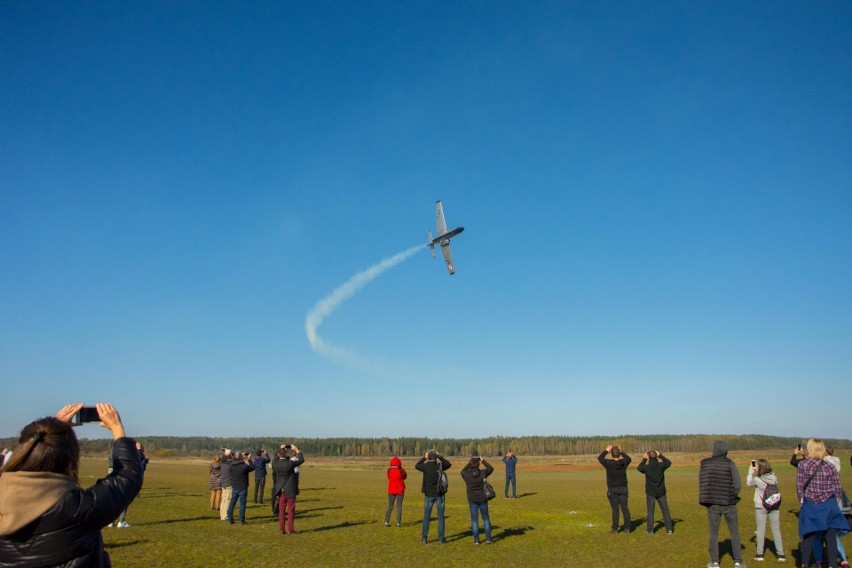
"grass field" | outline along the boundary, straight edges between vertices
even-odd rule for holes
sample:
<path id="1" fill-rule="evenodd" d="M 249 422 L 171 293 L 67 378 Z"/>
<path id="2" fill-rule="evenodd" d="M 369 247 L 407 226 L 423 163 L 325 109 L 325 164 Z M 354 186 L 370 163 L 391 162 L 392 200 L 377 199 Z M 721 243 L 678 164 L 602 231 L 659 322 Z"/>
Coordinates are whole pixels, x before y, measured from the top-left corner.
<path id="1" fill-rule="evenodd" d="M 605 474 L 593 456 L 545 457 L 520 457 L 518 468 L 518 500 L 502 498 L 503 465 L 495 458 L 492 480 L 500 495 L 489 504 L 495 544 L 473 546 L 465 490 L 459 472 L 466 459 L 454 458 L 446 511 L 447 545 L 436 544 L 437 525 L 433 517 L 429 545 L 419 543 L 423 501 L 420 491 L 421 476 L 411 458 L 403 461 L 409 475 L 401 528 L 383 526 L 386 503 L 386 459 L 344 460 L 306 457 L 301 476 L 301 494 L 297 502 L 296 535 L 280 535 L 266 496 L 264 506 L 249 504 L 246 526 L 219 521 L 218 512 L 209 510 L 208 462 L 184 460 L 154 460 L 149 464 L 141 496 L 131 506 L 126 520 L 133 526 L 126 529 L 104 528 L 104 539 L 114 565 L 122 567 L 197 566 L 277 565 L 289 561 L 308 566 L 400 566 L 404 565 L 459 566 L 472 563 L 497 566 L 539 566 L 700 567 L 708 562 L 706 513 L 697 500 L 698 455 L 672 454 L 673 467 L 667 471 L 668 500 L 675 523 L 675 535 L 666 535 L 657 509 L 658 532 L 650 537 L 645 530 L 644 476 L 635 470 L 636 458 L 628 473 L 634 533 L 609 535 L 609 506 L 606 499 Z M 787 462 L 787 453 L 769 453 L 758 456 L 730 453 L 739 465 L 744 486 L 747 461 L 753 457 L 767 457 L 774 464 L 783 496 L 781 525 L 789 566 L 799 565 L 794 469 Z M 746 564 L 755 565 L 753 488 L 743 488 L 739 507 L 740 529 Z M 80 484 L 91 485 L 105 471 L 106 459 L 83 459 Z M 720 531 L 724 566 L 733 566 L 725 523 Z M 770 544 L 763 565 L 777 565 Z M 841 481 L 851 474 L 844 468 Z"/>

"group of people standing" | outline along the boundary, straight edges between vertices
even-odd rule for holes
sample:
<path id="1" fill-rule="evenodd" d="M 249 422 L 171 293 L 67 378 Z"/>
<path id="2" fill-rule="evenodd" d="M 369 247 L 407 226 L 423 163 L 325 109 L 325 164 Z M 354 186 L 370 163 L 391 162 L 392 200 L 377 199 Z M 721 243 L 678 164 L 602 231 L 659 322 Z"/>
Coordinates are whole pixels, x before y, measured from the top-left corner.
<path id="1" fill-rule="evenodd" d="M 421 543 L 427 543 L 432 511 L 437 507 L 438 538 L 437 543 L 446 544 L 445 531 L 445 498 L 448 486 L 445 472 L 453 465 L 436 450 L 428 450 L 414 466 L 422 475 L 421 491 L 424 495 L 424 507 L 421 530 Z M 492 528 L 488 506 L 488 500 L 494 496 L 494 490 L 486 480 L 494 471 L 493 465 L 479 455 L 473 455 L 462 470 L 460 475 L 465 483 L 471 521 L 471 527 L 474 545 L 480 545 L 480 533 L 485 532 L 485 543 L 492 544 Z M 406 487 L 407 474 L 399 457 L 395 456 L 391 460 L 387 471 L 388 483 L 388 505 L 386 510 L 384 524 L 388 528 L 394 507 L 396 507 L 396 527 L 401 526 L 403 500 Z M 516 469 L 517 457 L 510 451 L 502 458 L 506 468 L 506 483 L 504 489 L 505 498 L 509 497 L 508 491 L 511 483 L 512 489 L 512 497 L 516 498 Z M 482 517 L 483 531 L 479 528 L 479 517 Z"/>
<path id="2" fill-rule="evenodd" d="M 253 472 L 255 476 L 254 493 L 254 503 L 263 504 L 267 472 L 267 464 L 271 464 L 273 480 L 272 492 L 273 514 L 277 516 L 281 534 L 295 533 L 294 523 L 296 498 L 299 493 L 299 467 L 304 461 L 303 455 L 294 444 L 282 444 L 271 459 L 264 449 L 258 449 L 252 458 L 252 452 L 238 453 L 226 448 L 221 448 L 221 453 L 215 456 L 210 465 L 210 510 L 219 510 L 221 520 L 234 524 L 234 509 L 239 501 L 239 524 L 246 524 L 245 512 L 248 498 L 249 474 Z"/>
<path id="3" fill-rule="evenodd" d="M 838 554 L 845 555 L 838 537 L 849 532 L 850 526 L 838 503 L 844 494 L 839 481 L 840 462 L 820 439 L 810 439 L 807 444 L 807 458 L 799 447 L 790 462 L 797 469 L 797 494 L 800 505 L 799 526 L 803 567 L 811 567 L 816 551 L 821 552 L 823 537 L 826 544 L 826 559 L 830 568 L 837 567 Z M 708 546 L 710 558 L 707 568 L 718 568 L 720 560 L 718 536 L 722 518 L 726 521 L 730 534 L 735 568 L 744 568 L 738 524 L 737 505 L 742 482 L 736 464 L 727 457 L 728 449 L 725 441 L 716 441 L 712 456 L 701 460 L 699 475 L 699 503 L 707 508 L 709 531 Z M 754 488 L 753 499 L 756 523 L 756 561 L 764 561 L 766 526 L 768 520 L 772 533 L 776 558 L 780 563 L 786 561 L 780 526 L 780 509 L 781 497 L 776 476 L 768 460 L 761 458 L 752 461 L 746 477 L 747 486 Z M 632 459 L 616 445 L 610 445 L 597 457 L 607 472 L 607 494 L 612 510 L 611 533 L 619 532 L 619 512 L 623 518 L 622 530 L 629 533 L 632 529 L 627 499 L 627 469 Z M 667 504 L 664 472 L 672 463 L 658 451 L 647 452 L 638 468 L 645 476 L 648 533 L 653 535 L 655 506 L 659 502 L 667 535 L 673 533 L 672 518 Z"/>

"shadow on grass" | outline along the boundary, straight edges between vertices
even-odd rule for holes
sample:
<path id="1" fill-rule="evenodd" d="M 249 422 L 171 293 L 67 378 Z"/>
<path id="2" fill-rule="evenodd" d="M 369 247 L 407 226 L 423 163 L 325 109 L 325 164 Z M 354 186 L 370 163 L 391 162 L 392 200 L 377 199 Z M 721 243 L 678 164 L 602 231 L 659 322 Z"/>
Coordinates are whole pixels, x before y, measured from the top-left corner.
<path id="1" fill-rule="evenodd" d="M 146 544 L 149 542 L 146 540 L 134 540 L 130 541 L 116 543 L 104 543 L 104 547 L 107 549 L 115 549 L 130 546 L 134 546 L 142 544 Z"/>
<path id="2" fill-rule="evenodd" d="M 320 527 L 315 528 L 303 532 L 322 532 L 331 530 L 348 528 L 357 526 L 361 525 L 374 524 L 378 521 L 367 521 L 351 522 L 347 521 L 339 524 Z"/>
<path id="3" fill-rule="evenodd" d="M 492 540 L 496 541 L 525 535 L 529 531 L 536 529 L 532 526 L 525 526 L 513 527 L 500 530 L 502 528 L 498 525 L 494 525 L 492 528 Z"/>
<path id="4" fill-rule="evenodd" d="M 536 492 L 526 492 L 518 494 L 516 497 L 510 497 L 513 499 L 519 499 L 533 496 L 537 494 Z M 504 495 L 503 499 L 510 499 Z"/>
<path id="5" fill-rule="evenodd" d="M 193 517 L 169 519 L 165 519 L 160 521 L 142 522 L 133 523 L 139 526 L 151 526 L 169 524 L 198 521 L 209 520 L 213 520 L 220 521 L 219 517 L 205 516 L 200 516 L 198 517 Z"/>
<path id="6" fill-rule="evenodd" d="M 730 539 L 725 540 L 720 542 L 719 548 L 719 552 L 720 562 L 721 564 L 721 559 L 728 555 L 734 558 L 733 549 L 732 543 Z M 741 545 L 740 548 L 741 548 L 740 555 L 742 558 L 742 551 L 746 548 Z"/>
<path id="7" fill-rule="evenodd" d="M 301 509 L 300 512 L 311 513 L 319 511 L 329 510 L 344 509 L 344 506 L 326 506 L 328 507 L 307 508 Z"/>

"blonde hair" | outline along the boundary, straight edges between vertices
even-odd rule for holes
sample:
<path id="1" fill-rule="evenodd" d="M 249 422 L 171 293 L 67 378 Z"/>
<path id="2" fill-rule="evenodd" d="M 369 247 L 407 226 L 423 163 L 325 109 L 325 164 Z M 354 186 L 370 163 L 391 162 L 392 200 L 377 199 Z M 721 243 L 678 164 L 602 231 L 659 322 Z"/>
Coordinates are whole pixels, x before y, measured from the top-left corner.
<path id="1" fill-rule="evenodd" d="M 826 452 L 824 442 L 820 439 L 812 438 L 807 441 L 808 458 L 815 460 L 821 460 L 825 458 Z"/>

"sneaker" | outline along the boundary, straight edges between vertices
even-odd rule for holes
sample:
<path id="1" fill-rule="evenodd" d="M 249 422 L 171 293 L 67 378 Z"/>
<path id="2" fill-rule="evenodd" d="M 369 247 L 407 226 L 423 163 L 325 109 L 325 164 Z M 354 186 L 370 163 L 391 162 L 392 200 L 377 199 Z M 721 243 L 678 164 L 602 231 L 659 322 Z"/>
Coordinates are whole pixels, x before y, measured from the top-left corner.
<path id="1" fill-rule="evenodd" d="M 844 560 L 844 561 L 841 562 L 840 565 L 842 568 L 848 568 L 849 564 L 848 562 Z M 780 558 L 782 557 L 779 557 L 779 561 L 781 561 Z"/>
<path id="2" fill-rule="evenodd" d="M 762 554 L 755 554 L 754 559 L 755 561 L 759 561 L 760 562 L 764 561 L 764 555 Z"/>
<path id="3" fill-rule="evenodd" d="M 480 542 L 478 541 L 474 541 L 474 545 L 480 545 Z"/>
<path id="4" fill-rule="evenodd" d="M 719 562 L 714 562 L 710 561 L 707 565 L 706 564 L 707 568 L 720 568 L 720 566 Z"/>
<path id="5" fill-rule="evenodd" d="M 384 525 L 386 527 L 390 527 L 390 524 L 387 522 L 385 522 Z"/>
<path id="6" fill-rule="evenodd" d="M 734 564 L 734 568 L 746 568 L 746 565 L 742 562 L 735 562 Z"/>
<path id="7" fill-rule="evenodd" d="M 131 526 L 126 522 L 120 522 L 116 525 L 117 527 L 118 528 L 128 528 Z"/>
<path id="8" fill-rule="evenodd" d="M 777 561 L 780 562 L 786 562 L 786 558 L 784 555 L 780 555 L 777 557 Z"/>
<path id="9" fill-rule="evenodd" d="M 107 525 L 109 528 L 113 528 L 114 527 L 114 523 L 112 522 Z"/>
<path id="10" fill-rule="evenodd" d="M 447 543 L 446 539 L 442 539 L 444 538 L 438 540 L 439 545 L 440 544 L 447 544 Z"/>
<path id="11" fill-rule="evenodd" d="M 424 537 L 421 540 L 422 545 L 427 543 L 427 539 L 428 538 Z"/>
<path id="12" fill-rule="evenodd" d="M 486 544 L 493 544 L 493 540 L 491 539 L 487 539 L 486 542 Z"/>

